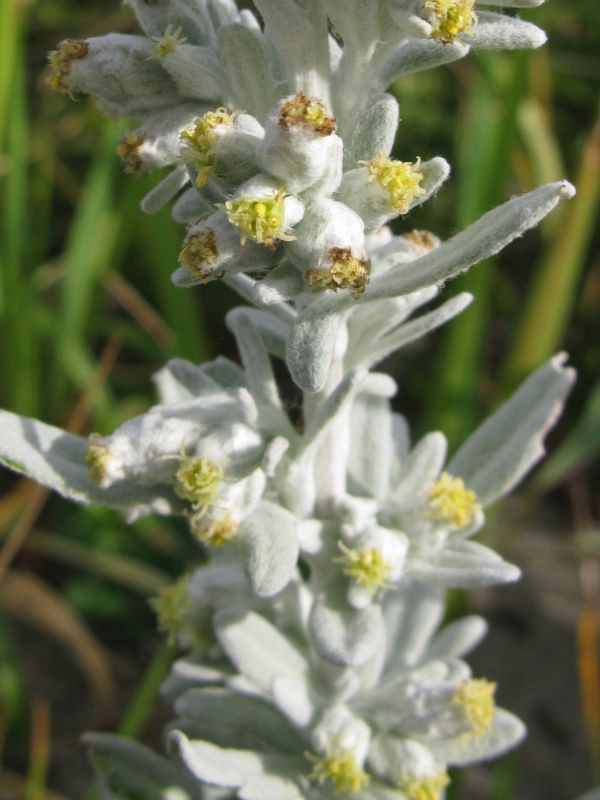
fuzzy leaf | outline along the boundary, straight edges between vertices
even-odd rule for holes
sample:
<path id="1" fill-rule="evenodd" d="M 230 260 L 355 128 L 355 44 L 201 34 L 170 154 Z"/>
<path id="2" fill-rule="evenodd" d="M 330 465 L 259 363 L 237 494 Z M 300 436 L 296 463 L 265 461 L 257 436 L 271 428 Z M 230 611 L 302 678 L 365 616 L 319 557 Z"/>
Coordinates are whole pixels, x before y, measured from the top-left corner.
<path id="1" fill-rule="evenodd" d="M 391 94 L 382 94 L 371 101 L 361 114 L 357 116 L 349 135 L 344 144 L 344 170 L 354 169 L 358 161 L 363 160 L 368 161 L 375 157 L 378 153 L 383 152 L 387 155 L 391 152 L 394 142 L 399 120 L 399 106 L 397 101 Z"/>
<path id="2" fill-rule="evenodd" d="M 259 35 L 241 24 L 234 24 L 223 28 L 219 35 L 219 54 L 226 78 L 233 107 L 243 108 L 258 119 L 264 119 L 276 100 L 275 84 L 267 56 Z"/>
<path id="3" fill-rule="evenodd" d="M 314 645 L 323 658 L 339 666 L 360 666 L 366 663 L 382 644 L 384 635 L 383 621 L 380 606 L 372 605 L 363 610 L 355 611 L 347 605 L 345 581 L 336 582 L 330 584 L 317 598 L 313 606 L 309 621 L 309 628 Z"/>
<path id="4" fill-rule="evenodd" d="M 379 77 L 380 88 L 385 89 L 396 80 L 404 76 L 446 64 L 464 57 L 470 51 L 467 45 L 457 42 L 442 44 L 428 40 L 421 40 L 414 38 L 407 38 L 402 41 L 399 46 L 395 47 L 383 64 L 380 70 Z"/>
<path id="5" fill-rule="evenodd" d="M 317 301 L 306 309 L 293 328 L 287 343 L 286 356 L 288 367 L 296 384 L 307 392 L 314 393 L 322 390 L 326 384 L 334 354 L 338 329 L 341 322 L 341 315 L 330 310 L 328 298 Z"/>
<path id="6" fill-rule="evenodd" d="M 461 476 L 468 486 L 476 492 L 479 502 L 483 505 L 490 504 L 511 490 L 543 455 L 545 451 L 543 440 L 548 431 L 557 421 L 565 399 L 575 379 L 574 369 L 564 367 L 566 356 L 561 354 L 554 357 L 530 376 L 507 402 L 477 429 L 448 464 L 448 472 Z"/>
<path id="7" fill-rule="evenodd" d="M 294 432 L 282 405 L 267 349 L 258 330 L 254 325 L 252 316 L 243 308 L 236 308 L 228 313 L 226 320 L 228 326 L 235 336 L 247 377 L 249 389 L 257 406 L 262 425 L 270 434 L 281 434 L 293 437 Z"/>
<path id="8" fill-rule="evenodd" d="M 280 676 L 301 677 L 306 674 L 308 666 L 305 656 L 293 643 L 264 618 L 252 612 L 247 613 L 230 609 L 223 609 L 216 614 L 214 624 L 219 641 L 224 650 L 240 672 L 263 692 L 270 693 L 273 681 Z"/>
<path id="9" fill-rule="evenodd" d="M 373 279 L 365 294 L 365 299 L 372 299 L 411 292 L 422 287 L 444 281 L 465 271 L 471 266 L 497 253 L 517 237 L 536 225 L 556 207 L 560 200 L 571 198 L 575 190 L 567 181 L 559 182 L 545 185 L 527 194 L 514 198 L 484 215 L 477 221 L 430 253 L 409 263 L 400 264 L 381 277 Z"/>
<path id="10" fill-rule="evenodd" d="M 400 513 L 422 505 L 426 502 L 430 487 L 442 468 L 446 457 L 447 441 L 441 432 L 433 432 L 426 435 L 416 444 L 402 466 L 397 487 L 393 489 L 390 498 L 391 505 L 396 512 Z"/>
<path id="11" fill-rule="evenodd" d="M 67 498 L 80 503 L 97 505 L 132 512 L 138 510 L 148 513 L 153 508 L 160 513 L 169 513 L 173 508 L 175 497 L 164 487 L 143 487 L 128 481 L 121 481 L 112 485 L 109 489 L 102 489 L 90 479 L 88 467 L 85 460 L 88 444 L 87 440 L 36 420 L 19 416 L 7 411 L 0 411 L 0 462 L 10 469 L 32 479 Z"/>
<path id="12" fill-rule="evenodd" d="M 441 763 L 447 763 L 453 766 L 465 766 L 478 761 L 495 758 L 516 746 L 523 740 L 526 734 L 526 729 L 523 723 L 515 716 L 506 710 L 498 708 L 495 713 L 490 730 L 482 736 L 459 736 L 453 739 L 445 740 L 432 740 L 428 742 L 428 746 Z"/>
<path id="13" fill-rule="evenodd" d="M 271 597 L 283 589 L 289 582 L 295 572 L 299 551 L 298 537 L 296 531 L 298 520 L 284 508 L 264 500 L 251 515 L 244 520 L 240 527 L 239 535 L 247 554 L 247 570 L 252 587 L 259 597 Z"/>
<path id="14" fill-rule="evenodd" d="M 359 363 L 371 367 L 402 347 L 426 335 L 444 324 L 462 312 L 473 300 L 473 296 L 465 292 L 452 297 L 440 306 L 432 311 L 402 325 L 374 342 L 364 341 L 362 350 L 352 354 L 352 364 Z"/>
<path id="15" fill-rule="evenodd" d="M 266 33 L 274 43 L 286 66 L 288 82 L 294 92 L 303 92 L 309 96 L 321 98 L 327 106 L 329 102 L 328 92 L 330 68 L 327 18 L 322 0 L 256 0 L 256 5 L 265 22 Z"/>
<path id="16" fill-rule="evenodd" d="M 241 787 L 254 775 L 259 775 L 263 772 L 262 760 L 260 755 L 249 750 L 229 749 L 218 747 L 208 742 L 200 740 L 191 741 L 181 731 L 173 731 L 169 736 L 169 743 L 172 751 L 178 754 L 184 766 L 194 777 L 203 782 L 219 786 L 229 787 L 237 789 Z"/>
<path id="17" fill-rule="evenodd" d="M 511 16 L 489 12 L 478 12 L 478 22 L 472 35 L 464 37 L 465 41 L 475 50 L 483 49 L 490 50 L 525 49 L 534 49 L 543 45 L 547 39 L 545 32 L 531 23 Z"/>
<path id="18" fill-rule="evenodd" d="M 410 564 L 410 574 L 416 578 L 436 586 L 448 588 L 471 588 L 517 581 L 522 573 L 517 567 L 508 563 L 488 547 L 472 541 L 460 541 L 444 547 L 437 555 L 431 556 L 425 561 L 414 560 Z"/>
<path id="19" fill-rule="evenodd" d="M 286 752 L 293 756 L 302 750 L 302 741 L 282 715 L 269 703 L 259 698 L 232 692 L 227 689 L 211 687 L 191 690 L 179 697 L 175 705 L 175 710 L 178 716 L 173 726 L 182 729 L 191 739 L 209 739 L 215 744 L 222 747 L 234 746 L 243 749 L 254 749 L 264 752 Z"/>
<path id="20" fill-rule="evenodd" d="M 397 590 L 386 595 L 383 606 L 386 634 L 386 672 L 391 674 L 404 671 L 407 667 L 416 665 L 427 650 L 430 640 L 441 621 L 444 609 L 442 592 L 438 588 L 407 579 Z"/>
<path id="21" fill-rule="evenodd" d="M 460 658 L 476 647 L 485 635 L 488 629 L 488 625 L 482 617 L 471 615 L 445 626 L 435 637 L 427 651 L 427 659 L 433 659 Z"/>
<path id="22" fill-rule="evenodd" d="M 126 797 L 142 797 L 146 800 L 173 800 L 173 788 L 178 787 L 177 800 L 202 800 L 204 794 L 199 785 L 174 763 L 157 755 L 147 748 L 136 742 L 115 735 L 103 733 L 85 733 L 82 741 L 91 748 L 94 766 L 97 772 L 104 797 L 116 800 Z"/>

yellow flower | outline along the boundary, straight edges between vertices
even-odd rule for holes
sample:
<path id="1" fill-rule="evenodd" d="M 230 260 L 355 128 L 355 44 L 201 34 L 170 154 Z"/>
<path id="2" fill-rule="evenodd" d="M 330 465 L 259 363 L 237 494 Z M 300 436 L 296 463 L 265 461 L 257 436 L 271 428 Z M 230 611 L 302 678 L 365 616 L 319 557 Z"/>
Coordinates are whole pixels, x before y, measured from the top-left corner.
<path id="1" fill-rule="evenodd" d="M 370 277 L 371 263 L 368 259 L 362 259 L 354 255 L 351 248 L 344 248 L 335 247 L 328 250 L 327 257 L 330 267 L 323 269 L 312 267 L 307 272 L 307 278 L 310 285 L 316 288 L 327 289 L 336 292 L 341 289 L 348 288 L 352 290 L 353 297 L 357 299 L 364 291 Z"/>
<path id="2" fill-rule="evenodd" d="M 370 161 L 359 161 L 358 163 L 367 167 L 369 175 L 369 182 L 376 181 L 386 193 L 389 199 L 389 204 L 393 211 L 400 214 L 407 214 L 414 199 L 424 196 L 425 191 L 420 185 L 424 174 L 419 170 L 420 164 L 420 158 L 414 163 L 394 160 L 387 157 L 384 153 L 380 153 Z"/>
<path id="3" fill-rule="evenodd" d="M 428 497 L 432 515 L 435 519 L 452 524 L 455 528 L 461 528 L 471 523 L 479 509 L 475 492 L 466 488 L 463 479 L 453 477 L 444 471 L 430 489 Z"/>
<path id="4" fill-rule="evenodd" d="M 425 0 L 425 8 L 428 20 L 433 27 L 432 35 L 434 39 L 445 43 L 450 42 L 461 34 L 471 34 L 477 22 L 477 17 L 474 10 L 474 0 Z"/>
<path id="5" fill-rule="evenodd" d="M 318 757 L 308 753 L 307 756 L 314 764 L 311 777 L 321 784 L 329 782 L 339 794 L 362 790 L 368 786 L 370 778 L 359 766 L 351 752 L 332 747 L 327 749 L 325 755 Z"/>

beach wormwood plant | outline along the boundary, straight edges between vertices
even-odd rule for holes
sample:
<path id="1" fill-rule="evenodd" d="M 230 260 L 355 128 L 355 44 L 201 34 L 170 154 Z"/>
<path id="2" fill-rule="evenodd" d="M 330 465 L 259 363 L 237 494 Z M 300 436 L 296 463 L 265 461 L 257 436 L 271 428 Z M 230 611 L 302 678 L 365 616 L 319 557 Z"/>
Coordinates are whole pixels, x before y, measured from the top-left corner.
<path id="1" fill-rule="evenodd" d="M 73 500 L 122 510 L 131 521 L 147 513 L 183 516 L 205 558 L 202 564 L 153 600 L 162 631 L 183 650 L 163 687 L 176 712 L 165 738 L 165 756 L 109 734 L 88 734 L 102 796 L 122 800 L 319 800 L 338 796 L 355 800 L 440 800 L 449 782 L 448 769 L 494 757 L 517 745 L 526 733 L 519 719 L 494 704 L 495 684 L 473 674 L 463 658 L 486 633 L 485 620 L 472 615 L 441 627 L 447 590 L 515 581 L 520 571 L 474 538 L 484 519 L 484 509 L 511 490 L 544 453 L 543 437 L 556 420 L 574 377 L 561 354 L 539 368 L 448 460 L 445 437 L 435 431 L 412 443 L 406 419 L 391 410 L 395 381 L 374 369 L 382 359 L 458 315 L 473 299 L 464 293 L 435 304 L 445 282 L 494 254 L 536 224 L 575 191 L 564 180 L 511 199 L 444 243 L 428 231 L 393 232 L 388 224 L 429 199 L 449 176 L 446 160 L 402 151 L 402 161 L 391 156 L 399 119 L 398 101 L 385 90 L 401 77 L 463 58 L 472 50 L 534 48 L 546 41 L 543 31 L 513 14 L 515 8 L 540 5 L 535 0 L 255 0 L 256 12 L 238 9 L 234 0 L 128 0 L 142 32 L 63 41 L 49 56 L 52 88 L 73 96 L 88 92 L 106 114 L 138 119 L 116 150 L 130 172 L 168 171 L 142 203 L 149 214 L 173 200 L 173 217 L 187 226 L 173 282 L 186 288 L 221 279 L 248 303 L 229 312 L 226 321 L 237 341 L 241 364 L 222 357 L 198 366 L 175 358 L 155 375 L 159 403 L 106 436 L 78 437 L 35 420 L 0 412 L 0 461 Z M 272 359 L 283 361 L 304 399 L 301 425 L 290 419 L 273 371 Z"/>

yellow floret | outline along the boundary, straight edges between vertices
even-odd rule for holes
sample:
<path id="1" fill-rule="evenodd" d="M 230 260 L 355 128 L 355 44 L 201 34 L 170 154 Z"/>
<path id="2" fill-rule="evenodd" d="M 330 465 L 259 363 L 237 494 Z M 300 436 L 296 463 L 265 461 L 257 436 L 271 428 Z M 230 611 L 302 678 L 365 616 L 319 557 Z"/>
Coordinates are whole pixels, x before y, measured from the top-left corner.
<path id="1" fill-rule="evenodd" d="M 477 736 L 481 736 L 489 732 L 495 713 L 495 703 L 494 696 L 497 685 L 484 679 L 473 679 L 465 682 L 455 693 L 453 701 L 460 706 L 473 733 Z"/>
<path id="2" fill-rule="evenodd" d="M 196 177 L 195 181 L 197 188 L 202 188 L 208 181 L 216 169 L 216 159 L 213 149 L 220 139 L 221 133 L 217 128 L 232 128 L 236 113 L 230 113 L 224 108 L 219 108 L 215 111 L 208 112 L 194 121 L 193 126 L 180 132 L 180 140 L 184 146 L 182 154 L 183 160 L 193 165 L 196 171 Z"/>
<path id="3" fill-rule="evenodd" d="M 162 59 L 171 54 L 176 50 L 178 46 L 186 42 L 186 38 L 181 36 L 181 28 L 174 29 L 172 25 L 168 25 L 163 36 L 159 37 L 153 37 L 154 47 L 153 58 Z"/>
<path id="4" fill-rule="evenodd" d="M 193 516 L 190 520 L 190 524 L 193 535 L 204 545 L 219 548 L 229 543 L 236 538 L 238 529 L 238 525 L 234 519 L 232 514 L 228 512 L 222 517 L 218 519 L 212 519 L 203 514 Z"/>
<path id="5" fill-rule="evenodd" d="M 224 468 L 206 456 L 185 459 L 175 474 L 175 492 L 181 498 L 190 502 L 195 510 L 206 510 L 214 503 L 224 478 Z"/>
<path id="6" fill-rule="evenodd" d="M 183 267 L 195 278 L 202 282 L 206 282 L 213 272 L 212 267 L 218 260 L 219 255 L 216 242 L 216 236 L 213 228 L 207 227 L 197 233 L 192 234 L 186 237 L 179 259 Z"/>
<path id="7" fill-rule="evenodd" d="M 88 465 L 90 478 L 97 484 L 102 484 L 106 477 L 108 463 L 110 459 L 110 452 L 107 445 L 99 443 L 100 438 L 99 434 L 90 434 L 88 448 L 85 457 L 85 461 Z"/>
<path id="8" fill-rule="evenodd" d="M 279 116 L 279 125 L 286 129 L 293 127 L 309 128 L 321 136 L 328 136 L 336 131 L 336 120 L 334 116 L 328 115 L 322 101 L 317 98 L 310 98 L 301 92 L 282 104 Z"/>
<path id="9" fill-rule="evenodd" d="M 48 60 L 51 70 L 49 81 L 50 86 L 53 90 L 65 93 L 70 94 L 70 90 L 64 81 L 65 76 L 70 72 L 73 60 L 83 59 L 89 53 L 89 46 L 87 42 L 83 40 L 79 40 L 67 39 L 59 44 L 56 50 L 52 51 L 48 54 Z"/>
<path id="10" fill-rule="evenodd" d="M 450 42 L 461 34 L 471 34 L 477 22 L 477 17 L 474 10 L 474 0 L 425 0 L 425 10 L 427 14 L 427 18 L 433 28 L 432 37 L 437 40 L 445 43 Z"/>
<path id="11" fill-rule="evenodd" d="M 415 163 L 392 160 L 382 152 L 370 161 L 361 161 L 357 163 L 367 167 L 369 175 L 369 182 L 376 181 L 387 194 L 390 206 L 393 211 L 400 214 L 407 214 L 413 201 L 424 195 L 425 191 L 420 185 L 424 177 L 420 169 L 420 158 Z"/>
<path id="12" fill-rule="evenodd" d="M 316 779 L 320 785 L 327 782 L 332 785 L 336 792 L 342 794 L 350 792 L 360 791 L 368 786 L 370 779 L 367 773 L 362 770 L 351 752 L 333 748 L 327 750 L 325 755 L 318 757 L 311 754 L 307 756 L 314 764 L 310 778 Z"/>
<path id="13" fill-rule="evenodd" d="M 276 195 L 259 198 L 240 197 L 231 199 L 222 204 L 218 205 L 227 215 L 230 222 L 240 229 L 240 239 L 243 246 L 249 238 L 274 250 L 276 240 L 293 241 L 297 238 L 284 232 L 285 220 L 285 193 L 282 187 Z"/>
<path id="14" fill-rule="evenodd" d="M 445 769 L 441 769 L 432 775 L 422 778 L 408 778 L 403 781 L 401 785 L 401 789 L 408 800 L 440 800 L 442 791 L 449 783 L 449 777 Z"/>
<path id="15" fill-rule="evenodd" d="M 375 594 L 378 590 L 389 587 L 388 579 L 390 574 L 390 563 L 385 560 L 381 551 L 375 548 L 362 550 L 348 548 L 344 543 L 338 541 L 338 546 L 344 555 L 338 561 L 344 565 L 343 573 L 352 579 L 360 586 L 368 590 L 371 594 Z"/>
<path id="16" fill-rule="evenodd" d="M 187 577 L 183 577 L 174 584 L 161 589 L 156 597 L 150 599 L 150 605 L 157 615 L 159 630 L 167 635 L 168 644 L 175 644 L 178 636 L 184 628 L 184 618 L 188 603 L 187 582 Z"/>
<path id="17" fill-rule="evenodd" d="M 452 524 L 456 528 L 464 527 L 472 522 L 480 508 L 477 502 L 477 497 L 475 492 L 466 488 L 463 479 L 455 478 L 444 471 L 430 489 L 428 497 L 432 514 L 435 519 Z"/>
<path id="18" fill-rule="evenodd" d="M 329 267 L 322 269 L 314 267 L 307 270 L 307 278 L 310 285 L 316 288 L 331 290 L 335 292 L 347 288 L 352 290 L 353 297 L 357 299 L 364 292 L 369 280 L 371 268 L 371 262 L 367 259 L 362 259 L 354 255 L 351 248 L 331 248 L 327 254 Z"/>
<path id="19" fill-rule="evenodd" d="M 140 154 L 140 148 L 145 140 L 145 134 L 128 134 L 122 138 L 116 149 L 116 154 L 126 163 L 126 172 L 134 174 L 139 174 L 143 171 L 143 166 Z"/>

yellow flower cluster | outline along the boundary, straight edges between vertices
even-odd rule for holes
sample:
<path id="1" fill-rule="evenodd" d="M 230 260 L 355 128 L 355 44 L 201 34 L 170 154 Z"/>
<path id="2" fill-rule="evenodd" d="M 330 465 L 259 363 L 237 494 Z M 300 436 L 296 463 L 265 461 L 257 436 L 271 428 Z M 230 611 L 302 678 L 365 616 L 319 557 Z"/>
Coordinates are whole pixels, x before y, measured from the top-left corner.
<path id="1" fill-rule="evenodd" d="M 445 43 L 450 42 L 461 34 L 471 34 L 477 22 L 477 17 L 474 10 L 474 0 L 425 0 L 425 10 L 428 15 L 428 19 L 433 29 L 432 36 L 437 40 Z"/>
<path id="2" fill-rule="evenodd" d="M 350 248 L 336 248 L 329 249 L 327 255 L 330 266 L 326 269 L 310 268 L 307 272 L 307 279 L 311 286 L 322 289 L 328 289 L 336 292 L 341 289 L 350 288 L 354 297 L 356 299 L 362 295 L 368 283 L 371 269 L 371 262 L 366 259 L 362 259 L 355 256 Z"/>
<path id="3" fill-rule="evenodd" d="M 222 127 L 229 128 L 233 127 L 235 113 L 230 113 L 224 108 L 219 108 L 215 111 L 208 112 L 201 117 L 195 120 L 192 127 L 180 133 L 180 140 L 183 146 L 182 159 L 192 165 L 196 171 L 196 177 L 195 181 L 197 188 L 203 188 L 214 173 L 216 166 L 216 158 L 213 150 L 221 135 L 216 129 Z"/>

